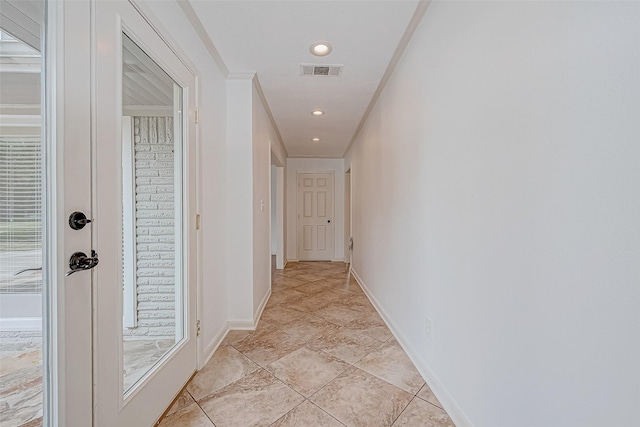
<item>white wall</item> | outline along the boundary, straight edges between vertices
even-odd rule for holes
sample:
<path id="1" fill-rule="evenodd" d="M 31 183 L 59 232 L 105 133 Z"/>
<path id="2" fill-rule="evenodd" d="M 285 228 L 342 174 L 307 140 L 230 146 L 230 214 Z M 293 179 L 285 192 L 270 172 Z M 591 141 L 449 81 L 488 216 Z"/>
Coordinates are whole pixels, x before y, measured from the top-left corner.
<path id="1" fill-rule="evenodd" d="M 171 40 L 181 55 L 186 56 L 189 62 L 195 66 L 199 79 L 199 88 L 198 92 L 200 121 L 198 128 L 200 180 L 200 196 L 201 230 L 200 234 L 201 256 L 200 279 L 202 283 L 202 293 L 198 301 L 201 323 L 200 362 L 203 362 L 215 347 L 226 331 L 228 314 L 226 289 L 227 273 L 227 232 L 226 223 L 227 211 L 221 206 L 227 198 L 226 142 L 227 98 L 225 77 L 205 47 L 178 5 L 175 1 L 139 2 L 147 12 L 150 7 L 153 14 L 162 25 L 161 32 Z"/>
<path id="2" fill-rule="evenodd" d="M 253 157 L 252 104 L 253 76 L 231 77 L 227 82 L 228 98 L 228 120 L 227 124 L 228 140 L 227 171 L 228 175 L 227 212 L 226 222 L 228 231 L 228 272 L 229 320 L 231 327 L 250 327 L 253 323 L 253 293 L 254 269 L 253 233 L 255 204 L 253 198 Z"/>
<path id="3" fill-rule="evenodd" d="M 494 426 L 640 426 L 640 186 L 640 3 L 604 2 L 433 2 L 346 160 L 346 167 L 352 164 L 354 268 L 413 359 L 459 425 Z M 425 316 L 432 320 L 432 338 L 425 336 Z"/>
<path id="4" fill-rule="evenodd" d="M 271 223 L 270 219 L 271 205 L 270 192 L 272 153 L 282 162 L 287 155 L 270 121 L 255 84 L 252 88 L 253 134 L 253 250 L 253 311 L 255 320 L 271 291 Z"/>
<path id="5" fill-rule="evenodd" d="M 334 172 L 335 177 L 334 188 L 334 241 L 335 251 L 333 260 L 338 260 L 342 261 L 344 258 L 344 195 L 344 159 L 305 158 L 287 158 L 286 178 L 287 210 L 286 256 L 287 260 L 297 260 L 297 172 Z"/>

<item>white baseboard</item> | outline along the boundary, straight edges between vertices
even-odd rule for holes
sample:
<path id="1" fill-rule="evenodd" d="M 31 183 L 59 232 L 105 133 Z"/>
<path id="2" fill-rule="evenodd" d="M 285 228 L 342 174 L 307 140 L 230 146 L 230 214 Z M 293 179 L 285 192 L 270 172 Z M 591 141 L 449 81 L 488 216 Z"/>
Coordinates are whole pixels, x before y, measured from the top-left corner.
<path id="1" fill-rule="evenodd" d="M 228 323 L 229 330 L 255 330 L 255 324 L 253 320 L 229 320 Z"/>
<path id="2" fill-rule="evenodd" d="M 254 318 L 253 321 L 254 325 L 254 329 L 256 328 L 266 305 L 271 295 L 271 287 L 269 287 L 269 289 L 267 293 L 261 302 L 260 305 L 254 314 Z"/>
<path id="3" fill-rule="evenodd" d="M 205 347 L 200 359 L 200 366 L 198 366 L 198 370 L 202 369 L 209 361 L 224 339 L 227 334 L 229 330 L 228 324 L 223 326 L 220 330 L 214 337 L 209 344 Z"/>
<path id="4" fill-rule="evenodd" d="M 271 295 L 271 288 L 269 290 L 261 302 L 260 305 L 254 314 L 253 320 L 229 320 L 228 323 L 229 330 L 255 330 L 257 326 L 258 322 L 267 303 Z"/>
<path id="5" fill-rule="evenodd" d="M 413 346 L 399 330 L 377 300 L 369 290 L 366 285 L 354 269 L 352 267 L 352 273 L 358 283 L 361 287 L 372 304 L 376 309 L 398 342 L 404 350 L 436 397 L 441 403 L 454 423 L 458 427 L 473 427 L 472 423 L 453 399 L 424 360 Z"/>

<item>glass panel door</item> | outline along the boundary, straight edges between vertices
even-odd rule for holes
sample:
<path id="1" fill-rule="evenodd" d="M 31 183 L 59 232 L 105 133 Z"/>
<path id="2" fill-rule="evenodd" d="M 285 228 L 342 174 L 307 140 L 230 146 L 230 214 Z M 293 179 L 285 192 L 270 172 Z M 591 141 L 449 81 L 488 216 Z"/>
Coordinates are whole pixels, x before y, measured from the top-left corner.
<path id="1" fill-rule="evenodd" d="M 95 44 L 96 130 L 93 202 L 94 224 L 93 247 L 100 256 L 100 265 L 95 269 L 94 276 L 94 426 L 136 426 L 153 425 L 196 369 L 195 276 L 196 245 L 195 230 L 195 187 L 194 76 L 129 1 L 99 1 L 95 4 L 96 34 Z"/>
<path id="2" fill-rule="evenodd" d="M 47 384 L 43 362 L 46 338 L 43 334 L 43 290 L 49 286 L 43 280 L 42 267 L 44 263 L 43 220 L 47 206 L 43 201 L 44 176 L 43 170 L 44 134 L 41 124 L 43 64 L 41 31 L 44 25 L 44 3 L 36 1 L 10 4 L 2 1 L 0 8 L 0 139 L 0 425 L 5 427 L 42 425 L 45 409 L 43 403 L 43 382 Z"/>
<path id="3" fill-rule="evenodd" d="M 182 264 L 182 192 L 183 184 L 181 166 L 182 139 L 181 124 L 182 88 L 136 44 L 123 33 L 122 120 L 123 267 L 123 392 L 127 392 L 184 336 L 181 306 L 183 293 Z"/>

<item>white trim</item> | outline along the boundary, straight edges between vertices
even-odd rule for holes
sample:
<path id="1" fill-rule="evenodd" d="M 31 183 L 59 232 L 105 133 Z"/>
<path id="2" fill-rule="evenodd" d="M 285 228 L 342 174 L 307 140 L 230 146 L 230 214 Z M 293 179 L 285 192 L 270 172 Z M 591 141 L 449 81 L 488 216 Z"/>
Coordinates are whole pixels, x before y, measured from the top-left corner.
<path id="1" fill-rule="evenodd" d="M 346 156 L 360 133 L 379 97 L 394 71 L 413 35 L 430 5 L 432 0 L 420 0 L 412 17 L 394 53 L 366 110 L 352 137 L 350 142 L 344 152 L 342 158 Z"/>
<path id="2" fill-rule="evenodd" d="M 230 73 L 222 58 L 209 37 L 207 31 L 189 2 L 185 0 L 181 1 L 178 1 L 178 4 L 196 32 L 205 47 L 224 75 L 226 76 Z"/>
<path id="3" fill-rule="evenodd" d="M 195 110 L 196 118 L 194 127 L 195 137 L 195 189 L 195 208 L 196 220 L 194 221 L 196 229 L 196 322 L 200 322 L 201 333 L 196 335 L 196 345 L 197 349 L 196 366 L 201 368 L 209 360 L 204 358 L 205 352 L 203 335 L 204 325 L 203 316 L 204 311 L 203 302 L 204 298 L 203 263 L 203 242 L 202 223 L 202 155 L 201 132 L 199 122 L 199 113 L 200 91 L 201 87 L 199 78 L 196 74 L 195 78 L 194 97 L 196 112 Z M 227 325 L 224 325 L 224 330 L 228 330 Z"/>
<path id="4" fill-rule="evenodd" d="M 129 116 L 122 116 L 122 155 L 123 165 L 122 169 L 123 193 L 123 265 L 124 274 L 123 326 L 127 328 L 137 328 L 137 284 L 136 265 L 137 257 L 136 242 L 135 193 L 135 153 L 133 133 L 133 118 Z"/>
<path id="5" fill-rule="evenodd" d="M 286 158 L 288 157 L 288 153 L 283 141 L 281 134 L 274 118 L 272 112 L 265 96 L 258 77 L 257 72 L 253 79 L 253 84 L 264 107 L 269 120 L 272 127 L 275 133 L 279 143 L 284 152 Z M 284 164 L 281 159 L 277 158 L 283 166 Z"/>
<path id="6" fill-rule="evenodd" d="M 473 427 L 472 423 L 459 406 L 453 399 L 424 360 L 406 337 L 400 332 L 382 306 L 368 289 L 356 271 L 352 268 L 351 272 L 358 283 L 393 335 L 433 392 L 437 399 L 442 403 L 443 407 L 454 423 L 458 427 Z"/>
<path id="7" fill-rule="evenodd" d="M 253 320 L 229 320 L 228 323 L 229 330 L 255 330 L 256 326 Z"/>
<path id="8" fill-rule="evenodd" d="M 260 305 L 254 314 L 254 317 L 253 322 L 255 327 L 257 327 L 259 321 L 265 308 L 268 301 L 272 293 L 271 288 L 269 288 L 269 290 L 261 302 Z"/>
<path id="9" fill-rule="evenodd" d="M 188 133 L 190 125 L 189 116 L 188 87 L 185 91 L 179 84 L 174 82 L 173 87 L 173 110 L 172 115 L 173 119 L 174 169 L 173 181 L 174 192 L 174 231 L 175 241 L 174 245 L 175 275 L 176 280 L 174 285 L 175 295 L 174 307 L 175 313 L 175 329 L 176 339 L 181 332 L 183 339 L 189 337 L 189 327 L 191 323 L 196 324 L 197 319 L 191 322 L 185 316 L 189 314 L 194 317 L 198 314 L 184 312 L 190 308 L 189 297 L 190 274 L 194 273 L 189 264 L 189 256 L 198 256 L 192 252 L 194 248 L 190 241 L 191 237 L 189 224 L 191 215 L 196 215 L 190 210 L 191 185 L 196 184 L 190 182 L 188 169 L 190 165 L 188 151 L 190 147 Z"/>
<path id="10" fill-rule="evenodd" d="M 229 320 L 228 322 L 229 330 L 255 330 L 271 295 L 272 293 L 270 288 L 268 292 L 265 296 L 261 302 L 260 305 L 254 314 L 253 320 Z"/>
<path id="11" fill-rule="evenodd" d="M 201 360 L 202 363 L 198 365 L 198 370 L 201 370 L 210 360 L 215 352 L 223 341 L 230 329 L 229 329 L 228 325 L 225 324 L 205 348 Z"/>
<path id="12" fill-rule="evenodd" d="M 152 6 L 145 4 L 148 2 L 135 0 L 128 0 L 132 5 L 159 36 L 191 73 L 195 77 L 199 75 L 198 69 L 181 47 L 182 46 L 169 35 L 170 33 L 166 28 L 152 11 Z M 182 6 L 183 1 L 178 1 L 179 5 Z"/>

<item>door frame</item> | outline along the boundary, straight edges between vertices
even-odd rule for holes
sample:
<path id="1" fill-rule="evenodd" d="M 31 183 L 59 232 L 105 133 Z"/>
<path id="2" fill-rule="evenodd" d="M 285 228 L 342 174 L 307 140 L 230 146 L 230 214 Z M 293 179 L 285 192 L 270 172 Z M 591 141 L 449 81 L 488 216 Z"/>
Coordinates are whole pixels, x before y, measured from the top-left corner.
<path id="1" fill-rule="evenodd" d="M 335 257 L 335 250 L 336 240 L 335 235 L 336 229 L 335 225 L 336 191 L 336 179 L 334 170 L 306 170 L 302 171 L 298 170 L 296 173 L 296 256 L 298 261 L 307 261 L 300 258 L 300 245 L 301 225 L 300 216 L 301 214 L 300 209 L 301 209 L 299 197 L 300 187 L 300 175 L 309 174 L 327 174 L 332 176 L 332 205 L 331 210 L 332 224 L 332 257 L 327 261 L 333 261 Z"/>
<path id="2" fill-rule="evenodd" d="M 85 195 L 91 194 L 90 162 L 74 162 L 80 158 L 91 158 L 91 70 L 91 5 L 87 2 L 47 2 L 45 33 L 44 72 L 45 76 L 44 95 L 45 149 L 44 163 L 46 216 L 44 223 L 44 237 L 46 244 L 43 271 L 45 302 L 43 337 L 45 376 L 51 382 L 44 390 L 45 420 L 45 425 L 72 427 L 91 426 L 93 413 L 92 340 L 92 286 L 91 273 L 85 272 L 65 277 L 70 254 L 78 250 L 91 251 L 91 227 L 76 232 L 69 228 L 66 217 L 74 210 L 84 211 L 91 219 L 91 199 Z M 65 167 L 65 162 L 71 163 L 74 167 Z"/>

